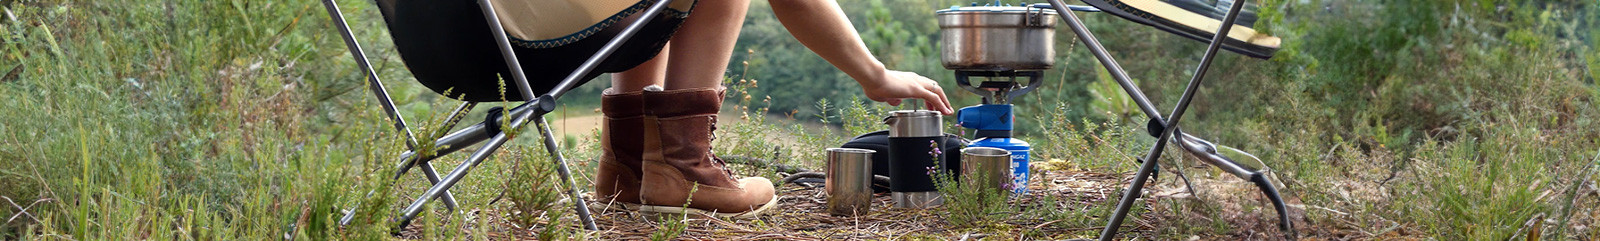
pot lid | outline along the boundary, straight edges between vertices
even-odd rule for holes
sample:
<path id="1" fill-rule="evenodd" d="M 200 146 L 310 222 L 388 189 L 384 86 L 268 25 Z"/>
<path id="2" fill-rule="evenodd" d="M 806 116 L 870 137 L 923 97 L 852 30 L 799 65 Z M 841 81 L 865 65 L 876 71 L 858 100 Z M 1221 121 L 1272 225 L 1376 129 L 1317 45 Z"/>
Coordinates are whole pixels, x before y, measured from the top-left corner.
<path id="1" fill-rule="evenodd" d="M 971 3 L 969 6 L 952 6 L 949 8 L 936 11 L 936 14 L 974 13 L 1014 13 L 1037 12 L 1053 15 L 1057 14 L 1054 9 L 1046 8 L 1038 8 L 1026 3 L 1019 3 L 1015 5 L 1000 2 L 999 0 L 992 2 L 986 2 L 982 5 L 976 2 Z"/>
<path id="2" fill-rule="evenodd" d="M 924 117 L 939 116 L 939 112 L 928 110 L 896 110 L 890 112 L 891 116 L 896 117 Z"/>

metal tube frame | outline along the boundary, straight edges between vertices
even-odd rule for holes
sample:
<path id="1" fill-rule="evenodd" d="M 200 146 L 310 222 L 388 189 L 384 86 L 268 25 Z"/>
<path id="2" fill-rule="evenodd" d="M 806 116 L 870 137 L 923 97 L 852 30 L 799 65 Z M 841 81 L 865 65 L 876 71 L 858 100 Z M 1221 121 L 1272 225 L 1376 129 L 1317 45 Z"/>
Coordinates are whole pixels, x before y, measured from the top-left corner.
<path id="1" fill-rule="evenodd" d="M 402 177 L 411 164 L 417 162 L 423 162 L 422 169 L 425 175 L 429 180 L 431 184 L 436 184 L 440 181 L 437 173 L 429 161 L 440 155 L 418 157 L 414 159 L 413 155 L 414 151 L 408 150 L 401 155 L 401 160 L 405 160 L 394 175 L 395 180 Z M 450 121 L 442 129 L 447 130 L 453 128 L 472 108 L 476 106 L 477 102 L 464 102 L 451 113 L 449 119 Z M 339 224 L 344 225 L 353 220 L 354 214 L 353 210 L 345 210 L 346 214 L 340 219 Z M 441 198 L 447 208 L 452 210 L 456 209 L 457 204 L 453 198 Z M 375 193 L 375 190 L 369 190 L 365 197 L 369 197 Z M 461 149 L 459 147 L 453 147 L 450 152 Z M 449 197 L 451 194 L 447 192 L 445 197 Z M 437 145 L 434 148 L 442 148 Z M 435 152 L 450 153 L 442 151 Z"/>
<path id="2" fill-rule="evenodd" d="M 418 142 L 394 104 L 377 74 L 367 59 L 361 46 L 354 36 L 337 5 L 333 0 L 324 0 L 323 2 L 335 25 L 339 29 L 342 36 L 355 61 L 365 73 L 369 88 L 374 94 L 385 112 L 394 123 L 394 128 L 405 136 L 408 149 L 415 149 Z M 427 179 L 432 183 L 436 183 L 440 181 L 437 173 L 431 163 L 423 162 L 422 169 Z M 454 210 L 458 204 L 452 194 L 446 193 L 441 198 L 448 208 Z M 408 161 L 405 166 L 409 167 L 413 161 Z M 398 173 L 395 178 L 399 178 Z M 348 216 L 343 219 L 348 220 Z"/>
<path id="3" fill-rule="evenodd" d="M 1169 138 L 1179 143 L 1179 146 L 1205 161 L 1241 178 L 1248 179 L 1258 178 L 1262 173 L 1258 170 L 1250 170 L 1225 157 L 1216 153 L 1216 146 L 1210 142 L 1180 131 L 1177 124 L 1195 95 L 1210 65 L 1245 1 L 1236 1 L 1222 21 L 1221 27 L 1213 37 L 1196 71 L 1172 112 L 1171 119 L 1163 118 L 1161 114 L 1137 86 L 1131 80 L 1123 69 L 1086 27 L 1078 17 L 1069 10 L 1092 12 L 1098 10 L 1066 5 L 1060 0 L 1047 0 L 1063 18 L 1079 39 L 1086 44 L 1091 52 L 1147 116 L 1151 118 L 1152 127 L 1160 126 L 1160 134 L 1156 135 L 1157 140 L 1141 163 L 1140 168 L 1119 202 L 1117 209 L 1099 235 L 1101 240 L 1112 240 L 1134 202 L 1139 198 L 1141 190 L 1148 178 L 1156 172 L 1158 165 L 1156 159 L 1160 156 Z"/>
<path id="4" fill-rule="evenodd" d="M 489 0 L 478 0 L 479 4 L 494 34 L 495 38 L 520 93 L 527 101 L 511 110 L 499 119 L 486 123 L 476 124 L 443 136 L 435 141 L 436 152 L 432 155 L 418 155 L 416 151 L 417 141 L 403 122 L 393 104 L 364 57 L 363 53 L 333 0 L 324 0 L 324 4 L 344 35 L 347 45 L 369 75 L 374 92 L 385 109 L 396 122 L 396 127 L 406 134 L 410 151 L 402 153 L 402 162 L 396 173 L 397 178 L 418 162 L 434 185 L 402 210 L 398 227 L 404 227 L 420 214 L 428 201 L 440 196 L 451 209 L 455 209 L 455 202 L 447 190 L 466 176 L 471 169 L 491 156 L 499 148 L 515 136 L 508 133 L 489 133 L 491 129 L 488 125 L 496 125 L 508 120 L 512 130 L 521 129 L 530 120 L 535 119 L 546 149 L 558 164 L 558 172 L 567 186 L 566 194 L 573 200 L 575 210 L 587 230 L 598 230 L 585 202 L 578 191 L 567 163 L 553 137 L 543 116 L 554 109 L 556 99 L 562 96 L 584 76 L 592 72 L 595 68 L 642 28 L 644 24 L 657 16 L 670 4 L 672 0 L 660 0 L 652 5 L 591 57 L 544 95 L 535 97 L 507 36 Z M 470 144 L 488 141 L 443 178 L 439 178 L 429 162 L 438 157 L 458 151 Z M 470 103 L 457 108 L 456 113 L 460 114 L 472 108 Z M 352 210 L 340 221 L 341 225 L 348 223 L 354 214 Z"/>

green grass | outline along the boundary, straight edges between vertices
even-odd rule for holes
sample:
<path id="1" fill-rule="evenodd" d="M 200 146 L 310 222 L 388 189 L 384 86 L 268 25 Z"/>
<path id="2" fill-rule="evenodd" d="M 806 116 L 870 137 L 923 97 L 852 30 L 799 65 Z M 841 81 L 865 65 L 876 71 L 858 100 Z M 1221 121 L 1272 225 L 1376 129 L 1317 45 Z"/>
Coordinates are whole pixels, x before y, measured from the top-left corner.
<path id="1" fill-rule="evenodd" d="M 387 239 L 394 213 L 426 185 L 416 174 L 395 181 L 387 176 L 404 144 L 366 92 L 364 81 L 318 1 L 0 1 L 17 19 L 0 18 L 0 194 L 22 206 L 37 202 L 16 220 L 0 225 L 0 239 Z M 1600 87 L 1595 86 L 1600 7 L 1591 2 L 1427 1 L 1263 1 L 1263 30 L 1285 38 L 1285 47 L 1270 62 L 1221 55 L 1184 129 L 1263 157 L 1301 218 L 1302 236 L 1396 238 L 1403 235 L 1446 240 L 1501 240 L 1536 235 L 1556 239 L 1596 237 L 1595 190 L 1577 185 L 1593 181 L 1600 136 Z M 1035 160 L 1062 159 L 1078 169 L 1105 173 L 1128 173 L 1152 141 L 1082 47 L 1062 51 L 1060 90 L 1024 97 L 1018 122 L 1039 127 L 1022 138 L 1034 144 Z M 746 115 L 719 128 L 718 154 L 766 158 L 788 165 L 821 168 L 821 150 L 852 135 L 882 129 L 879 122 L 889 108 L 860 100 L 771 99 L 752 94 L 778 79 L 747 80 L 737 67 L 782 69 L 789 52 L 747 52 L 751 65 L 736 66 L 728 105 Z M 465 209 L 513 212 L 516 224 L 539 229 L 539 238 L 585 238 L 592 234 L 576 229 L 537 140 L 521 137 L 453 189 Z M 1199 199 L 1161 199 L 1136 209 L 1132 220 L 1170 227 L 1150 234 L 1154 239 L 1223 238 L 1273 232 L 1271 207 L 1249 192 L 1202 191 Z M 1200 45 L 1102 15 L 1083 15 L 1159 106 L 1170 108 Z M 444 100 L 414 82 L 404 69 L 368 1 L 345 1 L 342 6 L 402 111 L 420 135 L 440 130 L 445 112 L 456 102 Z M 1113 200 L 1065 200 L 1051 197 L 1015 204 L 1011 220 L 1061 220 L 1054 225 L 1069 227 L 1100 226 Z M 481 238 L 491 232 L 490 220 L 445 211 L 436 203 L 418 221 L 425 225 L 419 236 L 439 239 Z M 567 157 L 585 188 L 599 151 L 596 132 L 562 137 Z M 763 114 L 776 102 L 804 101 L 833 128 L 812 128 Z M 1167 167 L 1183 167 L 1194 180 L 1234 180 L 1170 150 L 1161 161 Z M 593 101 L 576 100 L 557 116 L 592 115 Z M 990 222 L 953 228 L 983 232 L 1015 227 L 1015 222 Z M 898 54 L 894 65 L 928 67 L 914 59 L 927 53 Z M 358 215 L 352 226 L 335 226 L 342 210 L 354 207 Z M 902 38 L 906 34 L 884 26 L 868 38 Z M 769 168 L 739 168 L 739 174 L 777 178 Z M 453 168 L 465 154 L 449 155 L 436 163 L 444 171 Z M 1086 237 L 1099 230 L 1066 234 L 1022 234 L 1028 237 Z M 666 225 L 656 237 L 669 238 L 681 233 L 682 225 Z M 907 13 L 894 9 L 872 13 L 876 20 Z M 0 204 L 0 218 L 21 214 L 17 208 Z M 935 210 L 947 215 L 964 215 L 959 207 Z M 1172 172 L 1157 183 L 1174 184 Z"/>
<path id="2" fill-rule="evenodd" d="M 991 178 L 988 173 L 979 172 L 974 175 L 962 176 L 959 181 L 950 173 L 935 173 L 938 190 L 945 202 L 941 205 L 945 210 L 944 215 L 948 222 L 959 227 L 980 228 L 995 224 L 1006 219 L 1007 216 L 1017 215 L 1013 210 L 1008 210 L 1007 200 L 1010 195 L 1009 191 L 997 191 L 999 186 L 980 183 L 974 180 L 987 180 Z M 975 165 L 971 168 L 983 169 L 981 165 Z"/>
<path id="3" fill-rule="evenodd" d="M 20 77 L 1 86 L 9 114 L 0 118 L 5 187 L 0 194 L 18 200 L 51 199 L 28 212 L 40 219 L 20 219 L 4 226 L 3 237 L 30 239 L 52 237 L 79 239 L 255 239 L 282 236 L 368 238 L 382 237 L 386 231 L 367 224 L 339 233 L 333 224 L 342 208 L 351 207 L 364 191 L 390 184 L 375 171 L 386 170 L 400 142 L 365 96 L 344 94 L 360 87 L 357 74 L 317 2 L 194 1 L 138 2 L 24 2 L 6 6 L 19 18 L 5 23 L 5 66 L 24 66 Z M 384 188 L 373 200 L 364 200 L 366 214 L 389 215 L 390 189 Z M 380 61 L 389 74 L 397 74 L 396 62 Z M 383 223 L 379 217 L 357 220 L 368 224 Z M 3 212 L 8 218 L 18 210 L 8 209 Z"/>

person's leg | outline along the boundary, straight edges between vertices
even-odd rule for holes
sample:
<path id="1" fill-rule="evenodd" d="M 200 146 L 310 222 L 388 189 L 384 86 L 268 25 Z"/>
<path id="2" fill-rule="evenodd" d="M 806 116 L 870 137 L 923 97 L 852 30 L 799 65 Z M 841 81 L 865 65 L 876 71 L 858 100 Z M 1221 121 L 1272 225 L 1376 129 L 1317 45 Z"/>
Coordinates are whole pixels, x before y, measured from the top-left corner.
<path id="1" fill-rule="evenodd" d="M 671 41 L 653 58 L 631 69 L 621 72 L 615 73 L 611 75 L 611 85 L 614 90 L 624 92 L 641 91 L 645 86 L 656 85 L 663 85 L 666 77 L 666 70 L 668 63 L 668 54 L 671 48 Z"/>
<path id="2" fill-rule="evenodd" d="M 603 91 L 601 101 L 603 116 L 601 143 L 603 149 L 593 184 L 599 199 L 603 203 L 619 205 L 608 205 L 607 209 L 615 210 L 619 209 L 636 210 L 640 199 L 639 194 L 643 147 L 643 106 L 642 91 L 646 86 L 663 84 L 667 59 L 666 50 L 671 47 L 663 47 L 662 52 L 651 59 L 631 69 L 611 75 L 611 87 Z"/>
<path id="3" fill-rule="evenodd" d="M 689 212 L 725 218 L 750 218 L 775 205 L 775 191 L 770 180 L 759 177 L 749 177 L 735 180 L 723 161 L 712 154 L 711 145 L 719 110 L 724 97 L 724 89 L 720 85 L 748 5 L 748 0 L 710 0 L 700 1 L 672 39 L 666 75 L 665 90 L 645 90 L 642 95 L 645 106 L 642 171 L 639 212 L 675 214 Z"/>
<path id="4" fill-rule="evenodd" d="M 668 51 L 662 51 L 672 57 L 667 67 L 665 89 L 700 89 L 720 86 L 749 5 L 749 0 L 707 0 L 698 2 L 692 12 L 671 39 L 673 47 Z"/>

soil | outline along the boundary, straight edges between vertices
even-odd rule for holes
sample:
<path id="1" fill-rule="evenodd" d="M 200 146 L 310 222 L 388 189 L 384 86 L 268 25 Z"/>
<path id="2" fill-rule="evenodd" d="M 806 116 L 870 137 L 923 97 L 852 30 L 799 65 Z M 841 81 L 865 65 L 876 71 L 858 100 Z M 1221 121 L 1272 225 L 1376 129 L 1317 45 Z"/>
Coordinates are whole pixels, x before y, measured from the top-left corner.
<path id="1" fill-rule="evenodd" d="M 894 208 L 889 194 L 875 194 L 870 213 L 852 217 L 837 217 L 829 215 L 825 209 L 826 197 L 823 188 L 788 184 L 780 186 L 777 206 L 758 218 L 747 220 L 727 220 L 693 215 L 684 220 L 686 227 L 678 239 L 701 240 L 831 240 L 972 239 L 1043 239 L 1047 240 L 1089 237 L 1098 232 L 1103 220 L 1090 218 L 1092 225 L 1082 225 L 1072 220 L 1015 217 L 1038 217 L 1043 215 L 1005 215 L 1011 217 L 986 224 L 979 228 L 961 227 L 950 223 L 935 210 Z M 1074 207 L 1087 207 L 1115 197 L 1122 184 L 1121 175 L 1074 171 L 1048 171 L 1031 186 L 1029 194 L 1013 197 L 1008 203 L 1014 207 L 1029 205 L 1060 205 Z M 588 233 L 586 237 L 601 240 L 636 240 L 647 239 L 660 228 L 662 219 L 632 212 L 607 210 L 605 202 L 588 200 L 600 230 Z M 496 225 L 491 232 L 504 239 L 535 239 L 541 227 L 524 227 L 507 221 L 498 214 L 487 213 Z M 1148 223 L 1129 221 L 1121 231 L 1122 235 L 1149 236 L 1154 228 Z"/>
<path id="2" fill-rule="evenodd" d="M 830 216 L 825 209 L 827 196 L 821 187 L 784 184 L 779 187 L 778 204 L 758 218 L 747 220 L 725 220 L 708 217 L 690 216 L 683 220 L 685 228 L 676 239 L 705 240 L 883 240 L 920 239 L 956 240 L 977 239 L 1004 240 L 1053 240 L 1095 237 L 1106 220 L 1096 215 L 1062 215 L 1084 217 L 1052 219 L 1045 215 L 1008 214 L 1006 218 L 975 226 L 950 224 L 939 209 L 927 210 L 894 208 L 888 193 L 875 194 L 870 213 L 853 217 Z M 1192 176 L 1202 197 L 1215 200 L 1199 200 L 1180 183 L 1169 180 L 1154 181 L 1145 189 L 1142 208 L 1130 216 L 1119 231 L 1119 238 L 1148 239 L 1173 232 L 1166 222 L 1220 218 L 1226 219 L 1233 239 L 1281 240 L 1275 221 L 1276 215 L 1254 190 L 1252 185 L 1238 180 Z M 1097 173 L 1074 169 L 1045 171 L 1029 185 L 1030 193 L 1013 197 L 1007 201 L 1014 213 L 1024 210 L 1063 210 L 1094 213 L 1097 209 L 1109 209 L 1131 177 L 1133 173 Z M 584 233 L 574 214 L 565 208 L 551 209 L 564 217 L 559 225 L 588 239 L 611 240 L 634 240 L 649 239 L 661 229 L 663 219 L 626 211 L 607 210 L 608 203 L 594 200 L 592 193 L 584 196 L 601 230 Z M 507 220 L 509 210 L 473 210 L 467 219 L 485 218 L 494 226 L 487 227 L 493 240 L 534 240 L 548 224 L 520 225 Z M 601 127 L 602 116 L 591 115 L 555 119 L 550 125 L 558 135 L 588 136 Z M 1194 210 L 1170 210 L 1171 206 L 1159 204 L 1174 201 L 1209 202 L 1220 207 L 1226 218 L 1197 214 Z M 1304 220 L 1304 205 L 1289 199 L 1292 218 Z M 400 238 L 416 239 L 422 227 L 414 225 L 401 233 Z M 720 119 L 731 123 L 739 121 L 738 115 L 723 113 Z M 1317 228 L 1296 226 L 1302 236 Z M 1314 235 L 1330 235 L 1339 231 L 1321 231 Z M 1162 173 L 1161 179 L 1174 177 L 1173 173 Z M 1193 235 L 1190 240 L 1224 238 L 1228 237 L 1202 238 Z M 567 208 L 571 204 L 557 204 Z"/>

